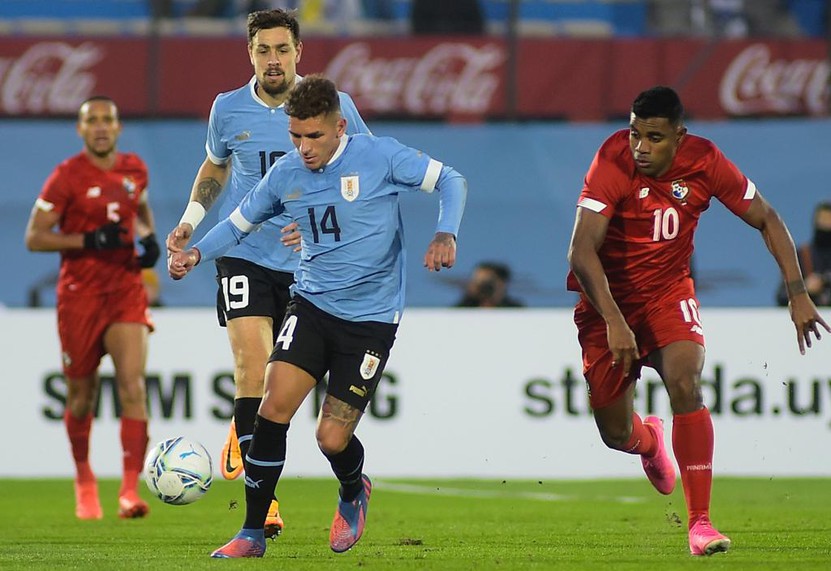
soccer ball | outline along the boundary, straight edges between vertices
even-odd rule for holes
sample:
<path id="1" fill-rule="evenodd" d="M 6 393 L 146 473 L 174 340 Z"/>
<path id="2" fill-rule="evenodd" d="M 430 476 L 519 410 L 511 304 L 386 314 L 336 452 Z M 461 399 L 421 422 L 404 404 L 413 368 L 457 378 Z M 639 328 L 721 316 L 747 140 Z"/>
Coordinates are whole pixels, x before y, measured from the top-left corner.
<path id="1" fill-rule="evenodd" d="M 209 488 L 212 482 L 212 464 L 210 455 L 202 444 L 181 436 L 161 441 L 149 451 L 144 462 L 144 477 L 147 485 L 153 494 L 166 503 L 176 505 L 190 504 L 201 498 Z"/>

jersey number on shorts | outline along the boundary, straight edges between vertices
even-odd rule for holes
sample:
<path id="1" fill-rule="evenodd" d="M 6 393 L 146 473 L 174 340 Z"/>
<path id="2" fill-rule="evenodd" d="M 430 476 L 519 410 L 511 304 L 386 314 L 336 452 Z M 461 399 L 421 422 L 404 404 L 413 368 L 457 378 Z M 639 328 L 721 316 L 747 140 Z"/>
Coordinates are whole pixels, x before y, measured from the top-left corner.
<path id="1" fill-rule="evenodd" d="M 691 330 L 703 336 L 703 327 L 698 309 L 697 303 L 695 299 L 691 298 L 690 299 L 680 301 L 680 308 L 685 322 L 691 323 Z"/>
<path id="2" fill-rule="evenodd" d="M 239 275 L 230 277 L 224 276 L 221 279 L 221 284 L 226 310 L 245 308 L 249 303 L 249 286 L 248 277 L 244 275 Z"/>
<path id="3" fill-rule="evenodd" d="M 321 234 L 333 234 L 335 243 L 340 241 L 341 230 L 338 224 L 335 208 L 332 204 L 326 207 L 320 220 L 320 225 L 318 226 L 316 214 L 314 208 L 308 208 L 309 220 L 315 244 L 320 242 Z"/>
<path id="4" fill-rule="evenodd" d="M 297 321 L 297 315 L 290 315 L 285 320 L 275 343 L 275 349 L 282 344 L 282 350 L 288 350 L 293 340 L 293 336 Z"/>

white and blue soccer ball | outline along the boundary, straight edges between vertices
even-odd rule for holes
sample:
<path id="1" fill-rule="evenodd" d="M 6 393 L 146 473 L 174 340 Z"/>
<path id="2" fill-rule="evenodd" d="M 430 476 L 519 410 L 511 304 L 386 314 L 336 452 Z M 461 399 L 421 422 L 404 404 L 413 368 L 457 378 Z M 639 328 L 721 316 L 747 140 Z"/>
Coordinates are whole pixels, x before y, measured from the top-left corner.
<path id="1" fill-rule="evenodd" d="M 147 485 L 151 492 L 164 502 L 173 505 L 184 505 L 193 503 L 202 497 L 210 487 L 212 482 L 212 463 L 210 455 L 203 445 L 195 441 L 180 436 L 159 442 L 148 453 L 144 462 L 144 477 Z"/>

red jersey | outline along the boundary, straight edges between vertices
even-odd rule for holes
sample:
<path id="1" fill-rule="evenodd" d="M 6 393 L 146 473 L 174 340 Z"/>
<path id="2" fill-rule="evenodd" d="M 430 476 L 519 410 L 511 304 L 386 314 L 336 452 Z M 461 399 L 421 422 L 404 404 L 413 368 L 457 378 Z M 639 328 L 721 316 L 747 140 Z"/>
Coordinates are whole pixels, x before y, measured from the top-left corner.
<path id="1" fill-rule="evenodd" d="M 129 232 L 121 237 L 126 244 L 134 240 L 133 226 L 139 203 L 148 183 L 147 167 L 137 155 L 129 153 L 118 153 L 114 167 L 110 170 L 102 170 L 93 164 L 83 152 L 64 161 L 50 174 L 37 200 L 37 207 L 60 214 L 59 225 L 61 231 L 68 234 L 92 231 L 107 223 L 118 222 Z M 61 267 L 57 287 L 57 294 L 68 293 L 98 294 L 111 292 L 142 282 L 135 247 L 110 250 L 65 250 L 61 252 Z"/>
<path id="2" fill-rule="evenodd" d="M 613 297 L 618 301 L 647 301 L 654 293 L 690 275 L 690 259 L 694 249 L 693 240 L 699 217 L 709 206 L 711 197 L 715 197 L 738 217 L 747 211 L 756 192 L 756 187 L 710 140 L 687 134 L 680 144 L 670 170 L 660 178 L 645 176 L 637 171 L 629 144 L 629 129 L 624 129 L 615 133 L 605 141 L 596 154 L 585 178 L 578 206 L 597 212 L 609 218 L 608 230 L 599 254 Z M 582 291 L 576 278 L 570 271 L 566 286 L 573 291 Z"/>

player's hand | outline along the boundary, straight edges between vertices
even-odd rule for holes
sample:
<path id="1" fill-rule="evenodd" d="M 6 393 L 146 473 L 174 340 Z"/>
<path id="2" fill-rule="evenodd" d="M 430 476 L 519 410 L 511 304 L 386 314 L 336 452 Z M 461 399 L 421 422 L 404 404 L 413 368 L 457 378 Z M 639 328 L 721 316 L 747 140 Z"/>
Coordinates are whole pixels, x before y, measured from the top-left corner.
<path id="1" fill-rule="evenodd" d="M 161 253 L 159 244 L 154 233 L 152 233 L 143 238 L 138 241 L 144 250 L 143 254 L 138 257 L 139 264 L 141 268 L 151 268 L 155 265 L 159 258 Z"/>
<path id="2" fill-rule="evenodd" d="M 298 222 L 292 222 L 281 229 L 281 241 L 284 246 L 289 247 L 293 247 L 293 252 L 298 252 L 302 249 L 301 242 L 301 235 L 298 229 Z"/>
<path id="3" fill-rule="evenodd" d="M 107 250 L 132 247 L 132 245 L 122 241 L 122 236 L 127 234 L 128 230 L 120 225 L 118 222 L 113 222 L 102 225 L 95 230 L 84 233 L 84 248 L 98 250 Z"/>
<path id="4" fill-rule="evenodd" d="M 610 351 L 613 357 L 612 366 L 621 368 L 621 379 L 625 379 L 630 374 L 633 365 L 639 358 L 639 351 L 634 333 L 631 330 L 625 320 L 621 319 L 607 321 L 607 339 Z"/>
<path id="5" fill-rule="evenodd" d="M 437 232 L 429 245 L 424 258 L 424 266 L 430 271 L 439 271 L 443 268 L 451 268 L 455 264 L 456 258 L 456 240 L 454 234 L 443 232 Z"/>
<path id="6" fill-rule="evenodd" d="M 166 247 L 169 253 L 182 252 L 192 236 L 193 232 L 193 226 L 189 223 L 181 223 L 171 231 L 167 237 L 166 242 Z"/>
<path id="7" fill-rule="evenodd" d="M 807 348 L 812 347 L 812 343 L 811 334 L 813 333 L 817 340 L 821 339 L 821 335 L 819 327 L 821 325 L 827 332 L 831 333 L 831 328 L 822 318 L 819 314 L 813 302 L 806 291 L 793 297 L 789 303 L 789 311 L 796 330 L 799 349 L 801 354 L 805 354 Z"/>
<path id="8" fill-rule="evenodd" d="M 179 280 L 186 276 L 199 262 L 201 258 L 200 252 L 196 248 L 192 248 L 186 251 L 174 252 L 168 256 L 168 271 L 171 278 L 175 280 Z"/>

